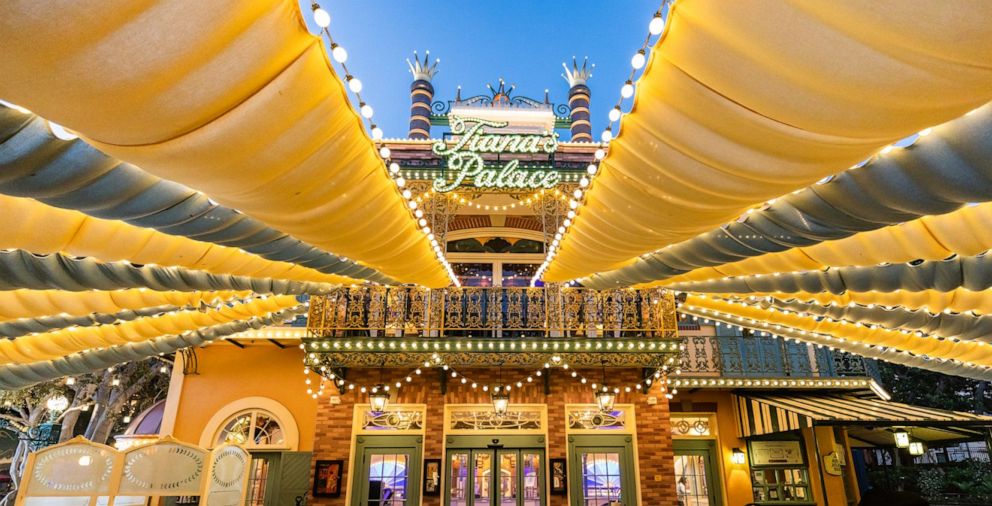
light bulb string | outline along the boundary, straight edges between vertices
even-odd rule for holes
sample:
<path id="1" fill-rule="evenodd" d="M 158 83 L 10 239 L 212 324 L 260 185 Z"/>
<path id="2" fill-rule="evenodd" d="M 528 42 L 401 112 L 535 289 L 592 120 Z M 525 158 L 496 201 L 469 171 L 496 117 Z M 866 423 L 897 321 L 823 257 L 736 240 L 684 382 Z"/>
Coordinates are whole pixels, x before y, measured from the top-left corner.
<path id="1" fill-rule="evenodd" d="M 495 391 L 511 391 L 514 386 L 519 389 L 532 384 L 538 384 L 534 380 L 535 376 L 540 377 L 553 369 L 570 370 L 569 363 L 560 360 L 556 362 L 553 358 L 541 368 L 535 370 L 529 374 L 525 373 L 515 381 L 502 382 L 502 364 L 500 368 L 498 384 L 491 387 Z M 657 367 L 640 382 L 611 389 L 614 393 L 639 391 L 645 386 L 649 386 L 660 380 L 663 394 L 667 391 L 667 386 L 671 384 L 669 376 L 675 358 L 669 357 L 666 364 Z M 376 387 L 348 380 L 337 375 L 325 365 L 319 365 L 316 373 L 321 376 L 321 383 L 318 392 L 313 392 L 312 386 L 308 392 L 315 398 L 322 395 L 324 380 L 330 381 L 342 387 L 347 386 L 348 391 L 357 390 L 361 393 L 375 392 Z M 476 389 L 481 385 L 484 392 L 490 390 L 490 384 L 477 381 L 448 365 L 441 354 L 435 353 L 430 361 L 425 361 L 424 368 L 440 368 L 446 374 L 451 374 L 453 379 L 461 377 L 461 384 L 471 384 L 471 388 Z M 380 381 L 377 385 L 383 385 L 387 392 L 392 385 L 399 389 L 405 383 L 411 383 L 415 377 L 423 376 L 423 371 L 419 366 L 404 376 L 402 380 L 383 382 L 382 367 L 380 367 Z M 581 384 L 590 384 L 590 380 L 572 368 L 570 376 Z M 591 387 L 594 392 L 607 388 L 604 363 L 603 368 L 603 383 L 599 384 L 592 382 Z M 304 371 L 307 376 L 313 371 L 313 365 L 308 364 Z M 675 375 L 681 374 L 681 369 L 675 368 Z M 312 382 L 307 378 L 307 385 L 310 386 Z"/>

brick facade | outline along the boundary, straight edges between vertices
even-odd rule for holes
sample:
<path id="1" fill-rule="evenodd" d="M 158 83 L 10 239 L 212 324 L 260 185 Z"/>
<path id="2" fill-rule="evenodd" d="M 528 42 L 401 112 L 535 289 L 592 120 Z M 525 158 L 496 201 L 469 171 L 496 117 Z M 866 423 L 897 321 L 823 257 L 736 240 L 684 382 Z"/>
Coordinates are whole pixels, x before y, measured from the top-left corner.
<path id="1" fill-rule="evenodd" d="M 616 402 L 635 405 L 641 505 L 672 506 L 676 504 L 673 454 L 668 403 L 655 386 L 648 394 L 621 394 Z M 392 401 L 400 404 L 427 404 L 427 424 L 423 450 L 424 458 L 443 458 L 443 417 L 445 404 L 481 404 L 490 402 L 488 393 L 473 389 L 457 380 L 447 380 L 447 394 L 441 395 L 439 370 L 425 370 L 423 376 L 402 388 L 398 395 L 394 394 Z M 331 404 L 325 399 L 318 405 L 314 446 L 314 460 L 340 459 L 345 461 L 342 498 L 330 499 L 314 499 L 312 504 L 323 506 L 345 506 L 346 491 L 351 479 L 350 447 L 352 438 L 352 420 L 354 403 L 367 403 L 364 395 L 348 393 L 340 397 L 340 404 Z M 543 395 L 543 380 L 536 378 L 534 383 L 512 392 L 511 403 L 548 404 L 548 458 L 566 458 L 567 448 L 564 405 L 593 403 L 590 386 L 579 383 L 563 371 L 554 370 L 550 378 L 550 395 Z M 640 379 L 640 369 L 609 370 L 610 381 L 614 384 L 633 384 Z M 497 371 L 493 369 L 467 370 L 472 379 L 482 384 L 497 382 Z M 378 371 L 348 370 L 348 379 L 358 382 L 373 383 L 378 379 Z M 549 496 L 548 506 L 567 506 L 566 496 Z M 524 371 L 504 369 L 503 379 L 518 378 L 525 375 Z M 426 506 L 440 506 L 443 497 L 425 497 L 422 504 Z M 582 371 L 589 379 L 601 376 L 601 371 Z M 385 376 L 395 381 L 402 372 L 393 371 Z M 649 396 L 658 400 L 656 404 L 648 405 Z"/>

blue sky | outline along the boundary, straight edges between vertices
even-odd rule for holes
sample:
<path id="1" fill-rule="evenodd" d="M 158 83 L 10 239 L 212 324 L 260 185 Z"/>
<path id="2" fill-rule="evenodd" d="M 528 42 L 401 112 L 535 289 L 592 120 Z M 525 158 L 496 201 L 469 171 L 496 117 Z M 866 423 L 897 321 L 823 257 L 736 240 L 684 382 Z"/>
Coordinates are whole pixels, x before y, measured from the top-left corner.
<path id="1" fill-rule="evenodd" d="M 405 61 L 416 49 L 422 55 L 424 50 L 441 59 L 440 70 L 434 81 L 435 100 L 453 99 L 457 85 L 463 86 L 463 97 L 486 93 L 485 83 L 495 84 L 500 77 L 517 86 L 515 93 L 541 99 L 545 88 L 550 90 L 552 103 L 567 103 L 567 84 L 561 77 L 561 63 L 572 58 L 588 56 L 596 68 L 589 83 L 592 93 L 591 109 L 594 137 L 607 125 L 607 113 L 619 97 L 619 91 L 630 69 L 630 59 L 643 42 L 649 23 L 661 0 L 488 1 L 318 0 L 331 16 L 331 36 L 349 52 L 348 69 L 364 83 L 363 97 L 375 110 L 375 120 L 388 137 L 406 137 L 408 127 L 410 74 Z M 304 0 L 304 12 L 309 14 L 309 2 Z"/>

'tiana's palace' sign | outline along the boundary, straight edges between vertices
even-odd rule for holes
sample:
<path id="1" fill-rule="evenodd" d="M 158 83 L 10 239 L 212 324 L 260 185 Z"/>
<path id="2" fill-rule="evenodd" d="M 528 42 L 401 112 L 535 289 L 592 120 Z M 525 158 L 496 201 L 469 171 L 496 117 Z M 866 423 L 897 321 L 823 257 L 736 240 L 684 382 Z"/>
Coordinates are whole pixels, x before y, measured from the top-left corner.
<path id="1" fill-rule="evenodd" d="M 511 160 L 502 165 L 487 165 L 482 154 L 552 154 L 558 149 L 558 133 L 532 134 L 494 134 L 492 130 L 508 127 L 508 123 L 476 118 L 466 118 L 450 115 L 451 133 L 459 137 L 451 147 L 444 139 L 435 142 L 432 147 L 434 153 L 447 159 L 447 167 L 454 175 L 452 179 L 442 176 L 434 180 L 433 187 L 438 192 L 452 191 L 470 180 L 478 188 L 519 189 L 552 188 L 561 181 L 561 174 L 557 170 L 523 169 L 519 167 L 519 160 Z"/>

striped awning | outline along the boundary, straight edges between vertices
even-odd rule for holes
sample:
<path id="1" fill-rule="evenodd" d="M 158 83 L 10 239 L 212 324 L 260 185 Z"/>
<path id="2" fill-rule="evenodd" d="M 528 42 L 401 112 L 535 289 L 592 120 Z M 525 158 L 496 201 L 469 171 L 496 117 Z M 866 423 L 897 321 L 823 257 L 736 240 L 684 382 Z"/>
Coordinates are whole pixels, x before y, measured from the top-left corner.
<path id="1" fill-rule="evenodd" d="M 816 425 L 895 426 L 945 426 L 972 427 L 979 426 L 992 427 L 992 417 L 916 406 L 882 400 L 869 394 L 833 393 L 807 394 L 798 393 L 780 394 L 748 394 L 735 395 L 734 400 L 738 413 L 738 432 L 741 437 L 753 436 L 795 430 Z"/>

